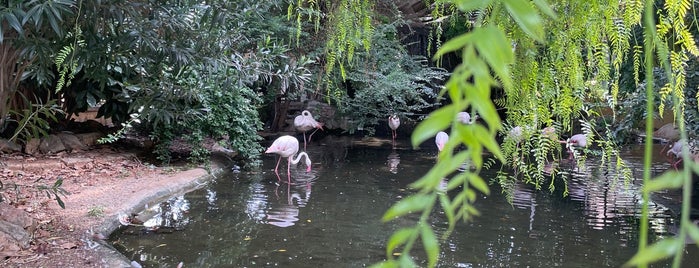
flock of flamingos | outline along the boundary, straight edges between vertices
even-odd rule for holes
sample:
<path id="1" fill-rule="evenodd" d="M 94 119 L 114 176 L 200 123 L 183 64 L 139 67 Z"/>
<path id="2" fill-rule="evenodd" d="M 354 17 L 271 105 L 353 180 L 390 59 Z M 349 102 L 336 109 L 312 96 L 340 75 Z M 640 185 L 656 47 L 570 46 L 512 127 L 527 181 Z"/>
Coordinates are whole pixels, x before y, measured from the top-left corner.
<path id="1" fill-rule="evenodd" d="M 287 173 L 288 183 L 291 184 L 291 178 L 290 169 L 292 164 L 296 165 L 305 157 L 306 171 L 310 172 L 312 163 L 306 151 L 306 146 L 311 140 L 312 135 L 319 129 L 323 131 L 323 123 L 316 121 L 308 110 L 304 110 L 301 114 L 295 117 L 294 122 L 294 126 L 296 130 L 303 133 L 304 141 L 304 152 L 299 152 L 299 143 L 298 139 L 289 135 L 279 136 L 264 153 L 273 153 L 280 156 L 275 168 L 275 174 L 279 177 L 278 169 L 282 158 L 287 158 Z M 678 164 L 681 162 L 681 154 L 683 143 L 676 140 L 680 137 L 678 132 L 663 133 L 664 129 L 662 128 L 655 132 L 656 135 L 672 142 L 666 155 L 675 157 L 671 162 L 672 166 L 677 169 Z M 559 140 L 560 143 L 565 144 L 570 158 L 572 159 L 574 155 L 573 150 L 584 148 L 588 146 L 587 138 L 585 134 L 576 134 L 565 140 Z M 397 115 L 393 114 L 388 117 L 388 125 L 392 132 L 392 140 L 394 145 L 397 135 L 396 129 L 400 126 L 400 119 Z M 457 121 L 464 124 L 472 124 L 478 119 L 478 115 L 471 117 L 468 112 L 459 112 L 456 116 Z M 443 151 L 442 150 L 449 137 L 446 132 L 440 131 L 435 138 L 435 143 L 439 151 Z M 522 127 L 515 127 L 510 130 L 509 135 L 515 139 L 522 136 Z M 542 135 L 556 139 L 554 127 L 547 127 L 542 130 Z M 313 131 L 306 140 L 306 133 L 311 130 Z"/>

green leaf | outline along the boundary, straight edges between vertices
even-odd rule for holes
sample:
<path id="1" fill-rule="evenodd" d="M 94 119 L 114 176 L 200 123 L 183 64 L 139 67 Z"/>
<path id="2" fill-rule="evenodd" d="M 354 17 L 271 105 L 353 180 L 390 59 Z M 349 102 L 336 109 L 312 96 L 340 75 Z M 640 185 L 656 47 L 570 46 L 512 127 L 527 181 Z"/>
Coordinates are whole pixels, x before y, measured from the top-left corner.
<path id="1" fill-rule="evenodd" d="M 480 54 L 485 60 L 493 71 L 495 72 L 505 88 L 512 88 L 512 83 L 509 70 L 509 66 L 514 60 L 511 44 L 502 30 L 494 26 L 486 26 L 488 27 L 478 28 L 472 32 L 476 41 L 476 46 Z"/>
<path id="2" fill-rule="evenodd" d="M 681 188 L 683 183 L 683 177 L 681 173 L 673 170 L 674 171 L 668 171 L 656 178 L 651 180 L 644 185 L 643 189 L 648 192 L 652 192 L 667 189 L 674 189 Z"/>
<path id="3" fill-rule="evenodd" d="M 430 169 L 424 176 L 410 185 L 412 188 L 419 189 L 424 189 L 428 190 L 435 189 L 442 179 L 462 165 L 468 158 L 468 151 L 463 151 L 454 155 L 449 158 L 442 159 L 436 164 L 434 168 Z"/>
<path id="4" fill-rule="evenodd" d="M 385 222 L 389 221 L 401 216 L 417 211 L 423 210 L 433 203 L 435 197 L 422 194 L 415 194 L 407 197 L 393 205 L 384 215 L 381 220 Z"/>
<path id="5" fill-rule="evenodd" d="M 504 161 L 504 156 L 501 152 L 498 144 L 493 135 L 489 135 L 488 131 L 482 125 L 478 125 L 473 127 L 474 136 L 479 137 L 479 140 L 484 147 L 489 151 L 496 157 L 502 161 Z"/>
<path id="6" fill-rule="evenodd" d="M 431 138 L 435 137 L 438 132 L 443 130 L 447 128 L 451 123 L 456 113 L 453 105 L 447 105 L 433 112 L 424 120 L 419 123 L 413 132 L 411 137 L 412 145 L 416 147 L 423 142 Z"/>
<path id="7" fill-rule="evenodd" d="M 623 266 L 639 266 L 645 264 L 647 264 L 661 260 L 671 256 L 676 253 L 680 246 L 681 241 L 676 238 L 667 238 L 659 241 L 642 250 L 640 250 Z"/>
<path id="8" fill-rule="evenodd" d="M 439 244 L 434 232 L 431 227 L 427 224 L 422 224 L 421 232 L 421 236 L 424 248 L 427 254 L 428 260 L 428 267 L 435 267 L 438 259 L 439 253 Z"/>
<path id="9" fill-rule="evenodd" d="M 474 35 L 471 33 L 466 33 L 459 36 L 453 38 L 443 44 L 434 55 L 433 59 L 438 59 L 445 54 L 462 49 L 464 47 L 468 44 L 473 42 Z"/>
<path id="10" fill-rule="evenodd" d="M 55 194 L 55 197 L 58 204 L 62 209 L 65 209 L 65 204 L 62 200 L 58 195 L 59 194 Z"/>
<path id="11" fill-rule="evenodd" d="M 419 267 L 412 259 L 410 255 L 407 253 L 404 254 L 399 257 L 400 268 L 401 267 Z"/>
<path id="12" fill-rule="evenodd" d="M 457 1 L 452 1 L 461 11 L 465 12 L 469 12 L 474 10 L 483 9 L 489 6 L 492 2 L 492 0 L 455 0 Z"/>
<path id="13" fill-rule="evenodd" d="M 539 9 L 542 12 L 546 15 L 554 19 L 556 19 L 556 15 L 555 13 L 548 3 L 544 0 L 533 0 L 533 2 Z"/>
<path id="14" fill-rule="evenodd" d="M 518 24 L 522 30 L 532 38 L 542 43 L 544 42 L 544 33 L 542 25 L 542 20 L 535 8 L 531 5 L 530 1 L 518 0 L 502 0 L 511 16 Z"/>
<path id="15" fill-rule="evenodd" d="M 395 249 L 402 245 L 406 243 L 410 237 L 416 235 L 417 231 L 415 228 L 403 228 L 394 232 L 389 239 L 387 243 L 387 247 L 386 252 L 387 256 L 391 256 Z"/>
<path id="16" fill-rule="evenodd" d="M 455 216 L 453 210 L 450 209 L 451 206 L 450 201 L 448 195 L 444 194 L 443 194 L 439 196 L 440 205 L 441 205 L 446 216 L 450 227 L 448 232 L 451 231 L 451 230 L 456 222 Z"/>
<path id="17" fill-rule="evenodd" d="M 373 268 L 397 268 L 399 267 L 398 263 L 394 260 L 387 260 L 385 261 L 373 264 L 370 266 L 368 267 Z"/>
<path id="18" fill-rule="evenodd" d="M 692 223 L 686 223 L 682 226 L 685 228 L 686 228 L 688 234 L 694 242 L 694 243 L 699 245 L 699 226 L 696 225 Z"/>
<path id="19" fill-rule="evenodd" d="M 57 188 L 61 186 L 63 182 L 63 179 L 62 178 L 58 178 L 54 184 L 53 188 Z"/>
<path id="20" fill-rule="evenodd" d="M 490 193 L 489 188 L 487 184 L 478 174 L 469 172 L 468 175 L 468 180 L 471 185 L 476 189 L 487 195 Z"/>

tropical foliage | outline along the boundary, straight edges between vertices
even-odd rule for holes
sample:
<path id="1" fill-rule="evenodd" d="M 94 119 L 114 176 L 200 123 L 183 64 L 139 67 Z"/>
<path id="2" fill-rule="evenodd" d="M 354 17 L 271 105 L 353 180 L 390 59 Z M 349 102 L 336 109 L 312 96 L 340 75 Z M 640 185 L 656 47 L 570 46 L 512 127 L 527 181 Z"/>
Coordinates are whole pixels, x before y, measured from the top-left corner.
<path id="1" fill-rule="evenodd" d="M 699 230 L 688 222 L 691 175 L 699 169 L 684 149 L 685 169 L 650 180 L 652 114 L 665 117 L 666 106 L 682 131 L 682 141 L 688 141 L 696 130 L 697 105 L 698 91 L 687 83 L 697 75 L 689 70 L 699 53 L 690 24 L 694 3 L 688 0 L 646 1 L 555 1 L 533 0 L 425 1 L 430 8 L 425 20 L 430 27 L 428 53 L 435 51 L 436 66 L 446 55 L 455 55 L 463 61 L 449 75 L 422 57 L 408 55 L 398 28 L 415 22 L 403 21 L 396 1 L 347 0 L 335 1 L 302 0 L 292 1 L 156 1 L 6 0 L 0 10 L 0 135 L 20 141 L 47 134 L 52 122 L 99 105 L 99 114 L 150 136 L 156 143 L 156 151 L 165 163 L 170 159 L 170 142 L 182 137 L 193 145 L 191 161 L 205 160 L 208 152 L 200 146 L 208 137 L 221 141 L 247 159 L 260 154 L 257 131 L 262 129 L 261 112 L 280 97 L 314 97 L 336 106 L 342 115 L 354 119 L 351 131 L 362 128 L 373 134 L 373 127 L 391 113 L 422 120 L 411 138 L 415 146 L 448 129 L 451 137 L 433 170 L 412 184 L 415 193 L 394 205 L 382 218 L 387 222 L 413 212 L 422 215 L 414 226 L 400 229 L 388 240 L 386 266 L 417 266 L 411 251 L 422 243 L 430 267 L 438 264 L 439 239 L 430 226 L 429 215 L 440 206 L 452 229 L 458 220 L 468 220 L 479 214 L 473 205 L 478 194 L 489 194 L 489 181 L 479 176 L 479 170 L 502 164 L 500 175 L 493 179 L 507 192 L 519 182 L 553 190 L 555 180 L 566 181 L 555 169 L 544 175 L 547 166 L 562 155 L 560 140 L 582 131 L 602 159 L 623 180 L 631 176 L 617 150 L 620 134 L 644 118 L 647 137 L 643 200 L 648 200 L 650 192 L 679 187 L 685 192 L 680 236 L 647 246 L 647 213 L 642 214 L 639 253 L 627 264 L 642 265 L 673 255 L 678 266 L 686 235 L 699 242 Z M 455 114 L 465 110 L 483 119 L 477 124 L 456 123 Z M 463 162 L 471 162 L 472 170 L 456 172 Z M 646 104 L 643 112 L 624 110 Z M 484 159 L 482 152 L 490 151 L 494 158 Z M 502 122 L 498 111 L 503 109 L 506 121 Z M 107 139 L 114 141 L 126 129 Z M 438 187 L 446 179 L 446 189 Z"/>

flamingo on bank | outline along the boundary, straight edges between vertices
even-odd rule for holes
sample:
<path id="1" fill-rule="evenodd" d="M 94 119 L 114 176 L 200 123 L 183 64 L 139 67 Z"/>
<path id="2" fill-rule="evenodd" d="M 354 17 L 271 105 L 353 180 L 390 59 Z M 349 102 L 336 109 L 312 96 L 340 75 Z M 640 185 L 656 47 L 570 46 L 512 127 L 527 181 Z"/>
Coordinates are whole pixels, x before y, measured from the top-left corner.
<path id="1" fill-rule="evenodd" d="M 576 134 L 569 138 L 565 141 L 560 141 L 560 143 L 566 144 L 566 147 L 569 153 L 569 159 L 573 159 L 574 158 L 574 154 L 573 150 L 577 148 L 583 148 L 587 147 L 587 138 L 585 134 Z"/>
<path id="2" fill-rule="evenodd" d="M 294 136 L 285 135 L 276 139 L 272 144 L 264 153 L 274 153 L 280 155 L 280 157 L 275 168 L 275 173 L 280 181 L 278 170 L 278 168 L 282 158 L 287 158 L 288 163 L 287 167 L 287 171 L 288 181 L 290 184 L 290 170 L 291 164 L 297 165 L 300 162 L 301 158 L 305 156 L 305 163 L 307 167 L 306 171 L 310 172 L 312 163 L 307 153 L 303 152 L 299 153 L 294 160 L 294 156 L 299 150 L 299 142 Z"/>
<path id="3" fill-rule="evenodd" d="M 323 124 L 316 121 L 308 110 L 304 110 L 301 115 L 295 117 L 294 122 L 295 127 L 298 131 L 303 132 L 304 142 L 304 150 L 306 150 L 307 141 L 306 140 L 306 132 L 312 129 L 316 129 L 308 136 L 308 142 L 310 143 L 312 135 L 319 129 L 323 130 Z"/>
<path id="4" fill-rule="evenodd" d="M 394 114 L 393 114 L 389 116 L 388 120 L 388 124 L 392 131 L 392 139 L 394 144 L 395 144 L 395 140 L 397 136 L 397 132 L 396 131 L 397 129 L 400 125 L 400 120 L 398 116 Z"/>

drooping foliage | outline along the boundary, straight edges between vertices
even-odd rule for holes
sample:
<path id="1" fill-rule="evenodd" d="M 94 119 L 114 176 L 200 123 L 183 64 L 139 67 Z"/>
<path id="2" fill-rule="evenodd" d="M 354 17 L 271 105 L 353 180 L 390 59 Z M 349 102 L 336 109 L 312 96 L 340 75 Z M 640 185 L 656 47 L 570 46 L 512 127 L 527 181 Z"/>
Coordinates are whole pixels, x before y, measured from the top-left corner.
<path id="1" fill-rule="evenodd" d="M 448 73 L 444 69 L 433 67 L 425 57 L 409 55 L 402 43 L 399 28 L 408 24 L 400 17 L 396 6 L 390 1 L 380 1 L 353 0 L 336 2 L 328 1 L 300 1 L 289 4 L 289 18 L 295 17 L 297 25 L 296 42 L 301 49 L 321 45 L 318 49 L 308 52 L 317 58 L 317 79 L 313 79 L 307 95 L 320 99 L 336 107 L 340 115 L 349 119 L 347 129 L 351 134 L 360 128 L 366 135 L 373 135 L 377 124 L 385 121 L 389 114 L 396 114 L 400 117 L 418 119 L 423 117 L 422 113 L 439 104 L 436 95 Z M 325 34 L 318 38 L 319 33 Z"/>
<path id="2" fill-rule="evenodd" d="M 385 215 L 384 221 L 410 213 L 419 213 L 421 217 L 416 225 L 398 230 L 388 241 L 386 262 L 380 263 L 380 267 L 417 266 L 409 253 L 419 240 L 426 249 L 428 266 L 435 266 L 439 254 L 438 243 L 427 219 L 438 199 L 451 227 L 456 218 L 468 219 L 478 213 L 471 204 L 475 198 L 475 189 L 487 194 L 488 190 L 476 175 L 483 162 L 477 151 L 488 143 L 495 135 L 486 131 L 475 137 L 461 131 L 470 127 L 454 123 L 454 113 L 470 107 L 472 111 L 484 112 L 485 125 L 501 132 L 504 142 L 491 150 L 499 161 L 515 170 L 513 176 L 506 172 L 498 178 L 501 186 L 507 187 L 521 181 L 540 187 L 545 179 L 554 177 L 541 175 L 542 167 L 557 154 L 559 136 L 571 136 L 578 131 L 585 133 L 589 141 L 602 150 L 602 160 L 617 171 L 620 178 L 630 178 L 630 173 L 617 151 L 610 128 L 616 117 L 615 112 L 619 107 L 619 84 L 622 63 L 626 58 L 634 60 L 634 79 L 642 84 L 639 72 L 645 71 L 647 113 L 654 111 L 653 62 L 662 62 L 669 79 L 659 92 L 681 101 L 687 55 L 694 53 L 693 37 L 683 30 L 684 24 L 659 18 L 659 25 L 653 24 L 653 2 L 628 1 L 620 3 L 615 1 L 552 1 L 550 7 L 543 1 L 453 1 L 466 14 L 477 9 L 478 16 L 470 32 L 453 38 L 441 47 L 440 52 L 458 50 L 466 67 L 458 66 L 446 86 L 455 105 L 463 103 L 473 105 L 457 106 L 449 105 L 439 109 L 418 126 L 413 135 L 413 143 L 418 144 L 451 125 L 452 137 L 461 137 L 440 154 L 440 160 L 430 172 L 411 185 L 417 192 L 394 205 Z M 699 240 L 697 228 L 688 222 L 689 206 L 685 204 L 686 213 L 682 218 L 682 239 L 666 239 L 646 248 L 647 236 L 641 235 L 639 252 L 628 265 L 642 265 L 673 255 L 678 266 L 686 233 Z M 649 200 L 649 192 L 670 188 L 684 188 L 684 201 L 688 203 L 691 190 L 689 170 L 696 169 L 692 160 L 682 175 L 672 171 L 651 183 L 650 172 L 652 117 L 647 117 L 647 143 L 643 200 Z M 494 101 L 507 109 L 507 122 L 502 129 L 497 122 L 487 121 L 488 110 L 472 106 L 480 100 L 478 94 L 489 94 L 490 87 L 501 88 L 504 97 Z M 659 14 L 672 13 L 669 17 L 683 20 L 690 5 L 686 0 L 663 4 Z M 632 29 L 640 26 L 643 12 L 646 25 L 645 40 L 642 45 L 631 47 Z M 440 193 L 439 182 L 442 178 L 448 180 L 447 191 L 463 185 L 454 199 Z M 476 173 L 465 171 L 449 177 L 465 161 L 471 160 Z M 490 74 L 495 76 L 487 86 L 477 87 L 479 75 Z M 479 40 L 487 39 L 489 44 L 505 45 L 513 54 L 499 46 L 478 48 Z M 647 204 L 639 229 L 647 234 Z M 467 145 L 467 151 L 454 152 L 453 147 L 459 144 Z M 488 40 L 500 33 L 504 38 Z M 510 54 L 514 57 L 512 61 L 504 61 Z"/>
<path id="3" fill-rule="evenodd" d="M 15 75 L 8 76 L 28 92 L 28 100 L 35 96 L 64 101 L 59 103 L 68 114 L 80 113 L 94 106 L 100 106 L 98 116 L 106 116 L 118 124 L 129 120 L 131 114 L 138 113 L 140 123 L 137 129 L 155 139 L 162 159 L 167 160 L 169 156 L 168 144 L 177 137 L 188 136 L 195 149 L 204 137 L 227 140 L 233 149 L 246 158 L 258 155 L 261 148 L 256 142 L 259 138 L 256 133 L 262 126 L 257 111 L 261 101 L 257 96 L 272 86 L 295 90 L 298 83 L 302 83 L 309 77 L 305 65 L 311 62 L 301 56 L 292 56 L 282 40 L 273 37 L 287 37 L 292 28 L 283 26 L 286 22 L 281 1 L 216 1 L 209 3 L 197 1 L 123 1 L 51 1 L 13 1 L 2 17 L 4 41 L 3 45 L 25 53 L 13 58 L 2 58 L 15 62 L 32 62 L 25 67 L 14 69 Z M 5 92 L 15 88 L 2 86 L 2 102 L 17 102 L 17 96 Z M 55 34 L 46 34 L 46 29 L 55 29 Z M 11 117 L 17 123 L 23 119 Z M 5 124 L 10 130 L 12 125 Z"/>
<path id="4" fill-rule="evenodd" d="M 338 111 L 352 119 L 354 125 L 350 127 L 350 133 L 355 129 L 362 129 L 369 135 L 373 135 L 375 126 L 389 115 L 394 114 L 404 118 L 419 118 L 419 113 L 428 110 L 438 104 L 437 97 L 440 86 L 446 78 L 447 72 L 441 68 L 430 67 L 425 57 L 408 55 L 397 39 L 397 30 L 394 24 L 385 24 L 378 27 L 373 38 L 373 46 L 370 52 L 358 52 L 356 56 L 357 60 L 356 66 L 347 68 L 347 76 L 342 85 L 346 85 L 344 90 L 331 90 L 338 93 L 329 98 L 333 103 L 337 103 Z"/>

